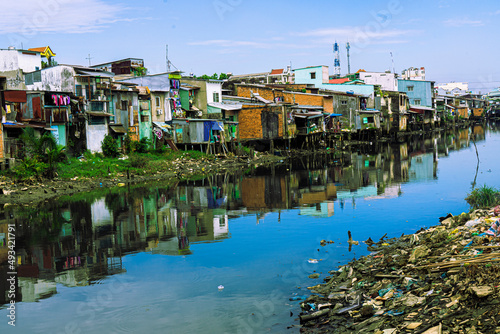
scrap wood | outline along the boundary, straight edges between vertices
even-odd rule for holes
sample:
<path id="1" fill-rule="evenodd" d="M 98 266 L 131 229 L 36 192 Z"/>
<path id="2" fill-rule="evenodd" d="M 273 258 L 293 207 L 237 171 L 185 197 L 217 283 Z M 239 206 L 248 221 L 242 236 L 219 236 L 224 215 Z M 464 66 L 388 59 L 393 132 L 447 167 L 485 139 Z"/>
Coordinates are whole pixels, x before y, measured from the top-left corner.
<path id="1" fill-rule="evenodd" d="M 469 258 L 455 261 L 448 261 L 429 264 L 417 267 L 414 268 L 417 269 L 425 269 L 437 267 L 442 267 L 451 265 L 453 266 L 460 265 L 463 263 L 475 263 L 484 261 L 492 259 L 500 256 L 500 253 L 488 253 L 490 254 L 482 255 L 473 255 Z"/>

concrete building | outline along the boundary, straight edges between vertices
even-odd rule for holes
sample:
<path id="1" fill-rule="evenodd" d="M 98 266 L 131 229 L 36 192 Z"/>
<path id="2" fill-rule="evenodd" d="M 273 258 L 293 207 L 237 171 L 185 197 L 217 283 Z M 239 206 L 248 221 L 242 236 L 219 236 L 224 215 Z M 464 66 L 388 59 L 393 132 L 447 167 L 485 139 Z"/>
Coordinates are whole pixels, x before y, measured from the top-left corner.
<path id="1" fill-rule="evenodd" d="M 402 71 L 402 79 L 405 80 L 425 80 L 425 68 L 423 67 L 417 68 L 411 67 Z"/>
<path id="2" fill-rule="evenodd" d="M 359 79 L 370 85 L 376 85 L 380 86 L 380 89 L 386 91 L 398 91 L 398 87 L 397 74 L 389 72 L 371 72 L 359 71 Z"/>
<path id="3" fill-rule="evenodd" d="M 222 117 L 221 109 L 217 107 L 213 104 L 222 102 L 222 80 L 208 80 L 189 77 L 181 77 L 181 91 L 182 89 L 182 84 L 187 84 L 192 87 L 196 87 L 196 94 L 193 96 L 191 108 L 193 106 L 200 110 L 202 118 L 217 119 L 221 119 Z M 187 109 L 184 105 L 182 109 Z"/>
<path id="4" fill-rule="evenodd" d="M 367 84 L 357 81 L 347 81 L 343 83 L 330 83 L 328 66 L 322 65 L 318 66 L 313 66 L 301 68 L 293 70 L 295 77 L 295 84 L 305 84 L 313 86 L 320 89 L 356 94 L 365 96 L 374 99 L 374 85 Z"/>
<path id="5" fill-rule="evenodd" d="M 69 135 L 75 134 L 79 141 L 85 141 L 84 147 L 93 152 L 101 152 L 102 139 L 109 133 L 108 125 L 114 122 L 114 106 L 111 102 L 111 80 L 115 74 L 86 67 L 70 65 L 58 65 L 34 72 L 26 77 L 26 86 L 29 91 L 53 92 L 71 101 L 70 94 L 76 97 L 75 102 L 81 105 L 80 112 L 72 115 L 72 129 L 69 130 Z"/>
<path id="6" fill-rule="evenodd" d="M 248 74 L 235 75 L 231 75 L 228 80 L 228 81 L 236 83 L 245 84 L 274 84 L 272 83 L 281 84 L 290 84 L 294 83 L 294 75 L 291 69 L 291 66 L 287 66 L 287 69 L 273 69 L 269 72 L 264 72 Z"/>
<path id="7" fill-rule="evenodd" d="M 16 49 L 13 47 L 9 47 L 9 49 L 0 49 L 0 77 L 6 77 L 6 90 L 25 90 L 26 88 L 24 78 L 24 73 L 33 72 L 41 69 L 42 67 L 41 55 L 39 51 L 21 50 Z"/>

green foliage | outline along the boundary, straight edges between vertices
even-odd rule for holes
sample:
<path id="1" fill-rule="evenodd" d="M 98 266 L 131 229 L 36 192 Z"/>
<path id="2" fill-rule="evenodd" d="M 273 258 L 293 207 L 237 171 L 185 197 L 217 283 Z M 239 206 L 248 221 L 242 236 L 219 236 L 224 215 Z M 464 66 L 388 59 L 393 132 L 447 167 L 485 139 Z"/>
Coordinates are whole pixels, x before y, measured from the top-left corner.
<path id="1" fill-rule="evenodd" d="M 141 153 L 147 153 L 150 145 L 148 138 L 143 138 L 138 142 L 134 142 L 135 145 L 134 146 L 136 152 Z"/>
<path id="2" fill-rule="evenodd" d="M 39 178 L 43 175 L 47 176 L 49 178 L 54 178 L 57 172 L 57 163 L 65 159 L 66 158 L 65 147 L 57 144 L 55 137 L 50 133 L 45 133 L 38 138 L 33 128 L 24 128 L 20 138 L 24 145 L 24 149 L 26 157 L 19 167 L 15 169 L 15 174 L 18 179 L 25 180 L 32 178 L 32 177 Z"/>
<path id="3" fill-rule="evenodd" d="M 127 134 L 124 138 L 124 145 L 125 153 L 129 154 L 132 150 L 132 141 L 129 135 Z"/>
<path id="4" fill-rule="evenodd" d="M 130 165 L 135 168 L 144 168 L 150 160 L 150 158 L 144 155 L 138 154 L 131 154 L 129 157 Z"/>
<path id="5" fill-rule="evenodd" d="M 143 76 L 147 75 L 148 69 L 144 67 L 136 67 L 134 70 L 134 75 L 137 76 Z"/>
<path id="6" fill-rule="evenodd" d="M 25 181 L 34 179 L 39 180 L 46 171 L 47 169 L 47 164 L 38 160 L 32 157 L 27 157 L 18 165 L 14 169 L 14 173 L 16 178 L 21 181 Z"/>
<path id="7" fill-rule="evenodd" d="M 302 93 L 306 93 L 306 89 L 304 88 L 302 89 L 301 90 Z"/>
<path id="8" fill-rule="evenodd" d="M 34 128 L 28 127 L 23 129 L 23 133 L 21 134 L 20 138 L 24 145 L 25 153 L 27 157 L 33 157 L 38 159 L 42 161 L 47 151 L 53 149 L 57 147 L 57 143 L 55 137 L 50 133 L 45 133 L 38 138 L 36 134 Z"/>
<path id="9" fill-rule="evenodd" d="M 471 193 L 469 193 L 465 199 L 470 206 L 472 210 L 477 209 L 488 209 L 496 205 L 500 204 L 500 193 L 497 189 L 483 185 L 482 187 L 474 189 Z"/>
<path id="10" fill-rule="evenodd" d="M 56 148 L 49 150 L 46 155 L 47 157 L 47 163 L 46 176 L 51 179 L 55 177 L 57 173 L 58 167 L 58 162 L 60 162 L 66 159 L 67 159 L 65 146 L 59 145 L 57 145 Z"/>
<path id="11" fill-rule="evenodd" d="M 205 74 L 197 78 L 200 78 L 206 80 L 211 80 L 209 79 L 216 80 L 224 80 L 229 78 L 231 76 L 229 76 L 225 73 L 220 73 L 220 75 L 219 75 L 216 73 L 212 74 L 214 75 L 209 76 Z"/>
<path id="12" fill-rule="evenodd" d="M 115 139 L 110 135 L 106 135 L 104 138 L 101 146 L 104 156 L 109 157 L 117 157 L 119 154 L 118 143 L 116 139 Z"/>

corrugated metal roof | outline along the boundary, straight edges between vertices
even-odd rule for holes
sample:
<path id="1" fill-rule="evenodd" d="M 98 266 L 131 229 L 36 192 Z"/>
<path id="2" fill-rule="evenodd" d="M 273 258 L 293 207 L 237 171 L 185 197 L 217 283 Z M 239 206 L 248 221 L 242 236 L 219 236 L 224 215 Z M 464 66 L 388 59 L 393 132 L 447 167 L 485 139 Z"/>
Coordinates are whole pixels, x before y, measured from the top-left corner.
<path id="1" fill-rule="evenodd" d="M 308 105 L 295 105 L 290 107 L 293 109 L 316 109 L 314 110 L 325 109 L 322 106 Z"/>
<path id="2" fill-rule="evenodd" d="M 359 110 L 359 113 L 363 113 L 372 114 L 380 113 L 380 111 L 378 110 Z"/>
<path id="3" fill-rule="evenodd" d="M 83 70 L 76 68 L 75 67 L 76 74 L 77 76 L 81 76 L 100 77 L 107 77 L 111 78 L 114 77 L 114 74 L 109 72 L 99 71 L 95 71 L 97 72 Z"/>
<path id="4" fill-rule="evenodd" d="M 217 102 L 212 102 L 207 104 L 210 106 L 224 110 L 230 111 L 235 110 L 241 110 L 242 108 L 242 104 L 229 104 Z"/>
<path id="5" fill-rule="evenodd" d="M 124 125 L 115 125 L 111 124 L 110 127 L 115 133 L 121 133 L 126 134 L 127 132 L 127 130 L 122 126 Z"/>
<path id="6" fill-rule="evenodd" d="M 433 111 L 434 109 L 435 108 L 425 106 L 415 105 L 410 105 L 410 109 L 423 110 Z"/>
<path id="7" fill-rule="evenodd" d="M 329 82 L 331 84 L 340 84 L 350 81 L 350 79 L 346 78 L 340 78 L 336 79 L 330 79 Z"/>
<path id="8" fill-rule="evenodd" d="M 266 104 L 270 104 L 273 102 L 265 99 L 266 98 L 261 97 L 259 93 L 254 93 L 252 90 L 251 93 L 252 97 L 253 97 L 262 102 Z"/>
<path id="9" fill-rule="evenodd" d="M 323 116 L 323 114 L 321 113 L 298 113 L 294 112 L 292 115 L 295 117 L 302 118 L 314 118 Z"/>
<path id="10" fill-rule="evenodd" d="M 114 115 L 110 113 L 102 112 L 91 112 L 87 111 L 86 113 L 92 116 L 103 117 L 113 117 Z"/>

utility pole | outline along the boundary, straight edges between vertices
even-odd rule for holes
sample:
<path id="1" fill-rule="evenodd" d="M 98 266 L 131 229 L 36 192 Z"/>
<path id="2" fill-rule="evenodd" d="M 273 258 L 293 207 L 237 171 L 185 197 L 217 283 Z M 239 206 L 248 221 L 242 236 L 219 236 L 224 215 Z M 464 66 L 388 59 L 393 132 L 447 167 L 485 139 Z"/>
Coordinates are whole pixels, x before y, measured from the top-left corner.
<path id="1" fill-rule="evenodd" d="M 347 53 L 348 69 L 348 74 L 350 74 L 351 73 L 350 68 L 350 57 L 349 52 L 350 48 L 350 44 L 348 41 L 346 45 Z"/>
<path id="2" fill-rule="evenodd" d="M 334 75 L 336 78 L 340 77 L 341 72 L 340 63 L 339 46 L 337 42 L 335 42 L 333 46 L 334 60 Z"/>
<path id="3" fill-rule="evenodd" d="M 392 52 L 390 52 L 392 64 L 393 73 L 395 73 L 394 63 L 393 56 Z"/>
<path id="4" fill-rule="evenodd" d="M 88 57 L 85 59 L 88 59 L 89 63 L 89 68 L 91 65 L 91 59 L 92 59 L 94 58 L 90 56 L 92 55 L 88 54 Z"/>
<path id="5" fill-rule="evenodd" d="M 166 58 L 167 72 L 170 72 L 171 70 L 171 66 L 170 66 L 171 64 L 168 57 L 168 43 L 166 46 Z"/>

